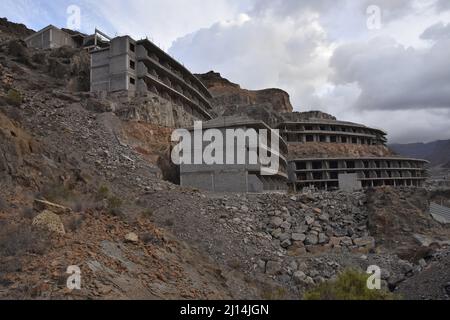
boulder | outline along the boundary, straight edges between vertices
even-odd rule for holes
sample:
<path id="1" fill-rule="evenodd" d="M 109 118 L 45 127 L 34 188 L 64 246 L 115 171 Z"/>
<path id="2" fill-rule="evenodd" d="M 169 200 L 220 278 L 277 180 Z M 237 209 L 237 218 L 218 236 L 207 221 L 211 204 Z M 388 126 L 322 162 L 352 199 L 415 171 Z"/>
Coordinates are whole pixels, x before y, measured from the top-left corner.
<path id="1" fill-rule="evenodd" d="M 305 219 L 307 225 L 311 225 L 315 222 L 314 218 L 313 218 L 309 216 L 308 215 Z"/>
<path id="2" fill-rule="evenodd" d="M 282 270 L 282 266 L 280 262 L 272 261 L 268 261 L 266 264 L 266 274 L 271 275 L 276 275 L 280 274 Z"/>
<path id="3" fill-rule="evenodd" d="M 279 239 L 282 243 L 283 242 L 287 240 L 290 240 L 291 239 L 291 235 L 288 233 L 284 233 L 280 235 Z"/>
<path id="4" fill-rule="evenodd" d="M 293 279 L 297 285 L 303 284 L 307 277 L 307 276 L 304 272 L 300 271 L 294 272 Z"/>
<path id="5" fill-rule="evenodd" d="M 353 242 L 351 238 L 349 237 L 343 237 L 339 238 L 340 240 L 340 244 L 346 246 L 352 246 L 353 244 Z"/>
<path id="6" fill-rule="evenodd" d="M 362 238 L 358 238 L 353 240 L 353 242 L 356 246 L 363 247 L 367 249 L 371 249 L 375 248 L 375 239 L 372 237 L 364 237 Z"/>
<path id="7" fill-rule="evenodd" d="M 138 235 L 132 232 L 133 233 L 128 233 L 125 237 L 126 242 L 134 243 L 138 243 L 139 242 L 139 238 Z"/>
<path id="8" fill-rule="evenodd" d="M 317 245 L 319 241 L 319 240 L 318 236 L 312 233 L 308 234 L 308 235 L 305 240 L 305 244 L 308 245 Z"/>
<path id="9" fill-rule="evenodd" d="M 284 222 L 279 226 L 285 230 L 290 230 L 291 228 L 291 224 L 288 222 L 286 221 Z"/>
<path id="10" fill-rule="evenodd" d="M 93 112 L 100 113 L 112 112 L 115 111 L 115 105 L 111 101 L 93 98 L 89 98 L 87 101 L 86 105 L 86 109 Z"/>
<path id="11" fill-rule="evenodd" d="M 293 233 L 291 237 L 292 240 L 295 241 L 299 241 L 301 242 L 305 241 L 306 237 L 306 235 L 302 233 Z"/>
<path id="12" fill-rule="evenodd" d="M 63 235 L 65 234 L 65 230 L 62 221 L 58 215 L 48 210 L 46 210 L 37 215 L 33 220 L 32 225 L 42 227 L 52 232 L 54 232 Z"/>
<path id="13" fill-rule="evenodd" d="M 65 214 L 69 214 L 73 211 L 71 209 L 58 204 L 57 204 L 44 200 L 35 199 L 34 202 L 34 208 L 38 211 L 48 210 L 54 213 L 60 215 Z"/>
<path id="14" fill-rule="evenodd" d="M 279 217 L 274 217 L 271 222 L 272 226 L 276 227 L 276 228 L 280 227 L 283 223 L 283 219 L 282 219 Z"/>
<path id="15" fill-rule="evenodd" d="M 292 243 L 289 239 L 285 239 L 287 240 L 282 241 L 281 246 L 283 248 L 289 248 L 292 244 Z"/>
<path id="16" fill-rule="evenodd" d="M 323 233 L 319 233 L 319 238 L 318 236 L 319 241 L 318 239 L 319 244 L 324 244 L 328 242 L 328 240 L 327 236 Z"/>

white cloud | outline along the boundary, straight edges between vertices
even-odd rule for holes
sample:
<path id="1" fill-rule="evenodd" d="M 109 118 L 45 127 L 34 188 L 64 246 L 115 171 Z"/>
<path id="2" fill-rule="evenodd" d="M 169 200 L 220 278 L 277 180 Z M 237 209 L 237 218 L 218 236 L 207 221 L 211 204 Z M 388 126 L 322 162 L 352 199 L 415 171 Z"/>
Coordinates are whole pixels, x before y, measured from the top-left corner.
<path id="1" fill-rule="evenodd" d="M 223 0 L 206 1 L 200 0 L 130 0 L 126 1 L 120 0 L 102 0 L 90 1 L 84 0 L 78 2 L 84 7 L 93 12 L 99 17 L 104 20 L 106 25 L 111 25 L 113 28 L 112 32 L 116 32 L 120 35 L 127 34 L 137 38 L 149 37 L 156 43 L 160 45 L 163 49 L 167 50 L 175 39 L 186 34 L 209 26 L 218 21 L 223 21 L 231 19 L 241 12 L 242 5 L 235 1 Z"/>
<path id="2" fill-rule="evenodd" d="M 308 11 L 296 13 L 295 17 L 279 18 L 268 13 L 251 16 L 242 20 L 242 18 L 224 23 L 217 23 L 212 26 L 188 35 L 175 41 L 169 52 L 176 57 L 181 57 L 188 67 L 197 72 L 204 72 L 214 69 L 221 72 L 225 76 L 251 89 L 256 89 L 270 87 L 280 87 L 290 92 L 294 102 L 300 102 L 306 105 L 313 105 L 320 102 L 315 91 L 326 81 L 328 74 L 328 60 L 332 52 L 332 44 L 328 43 L 325 32 L 320 24 L 318 15 Z"/>

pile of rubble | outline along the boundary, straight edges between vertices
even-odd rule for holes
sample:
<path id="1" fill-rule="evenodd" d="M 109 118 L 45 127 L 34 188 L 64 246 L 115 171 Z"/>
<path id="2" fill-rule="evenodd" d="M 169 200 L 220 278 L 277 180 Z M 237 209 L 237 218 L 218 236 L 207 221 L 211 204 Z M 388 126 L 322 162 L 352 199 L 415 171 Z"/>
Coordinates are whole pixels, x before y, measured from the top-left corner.
<path id="1" fill-rule="evenodd" d="M 280 252 L 284 254 L 298 255 L 306 253 L 318 253 L 325 250 L 332 249 L 346 248 L 350 250 L 361 252 L 368 252 L 375 248 L 375 240 L 369 234 L 367 227 L 367 213 L 365 207 L 365 193 L 357 193 L 349 194 L 338 192 L 334 193 L 318 192 L 311 192 L 296 196 L 289 197 L 281 195 L 261 195 L 256 197 L 256 205 L 249 203 L 248 199 L 241 199 L 237 201 L 232 197 L 225 197 L 221 202 L 222 206 L 230 213 L 221 222 L 240 229 L 244 231 L 249 230 L 256 230 L 265 234 L 278 247 Z"/>
<path id="2" fill-rule="evenodd" d="M 232 256 L 242 262 L 238 265 L 249 274 L 273 279 L 299 294 L 308 288 L 335 277 L 342 271 L 349 268 L 355 268 L 364 271 L 371 265 L 379 266 L 382 271 L 383 284 L 387 288 L 393 289 L 405 279 L 422 270 L 421 263 L 416 265 L 387 252 L 378 252 L 376 241 L 370 234 L 368 227 L 368 217 L 365 193 L 322 192 L 312 189 L 303 194 L 295 195 L 270 194 L 258 195 L 231 195 L 215 196 L 204 203 L 198 201 L 197 206 L 205 219 L 210 218 L 219 230 L 216 235 L 222 232 L 232 238 L 243 240 L 239 248 L 234 247 L 234 252 L 221 253 L 227 256 Z M 205 242 L 208 235 L 203 235 Z"/>

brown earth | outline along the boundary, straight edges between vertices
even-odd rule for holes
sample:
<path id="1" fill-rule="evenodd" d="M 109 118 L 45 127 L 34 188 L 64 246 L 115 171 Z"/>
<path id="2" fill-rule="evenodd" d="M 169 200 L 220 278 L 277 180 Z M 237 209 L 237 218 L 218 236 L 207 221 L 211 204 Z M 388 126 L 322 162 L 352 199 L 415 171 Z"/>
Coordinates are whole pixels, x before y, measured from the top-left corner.
<path id="1" fill-rule="evenodd" d="M 361 145 L 349 144 L 342 144 L 307 142 L 308 143 L 296 144 L 288 144 L 289 152 L 289 159 L 312 158 L 325 158 L 340 157 L 347 158 L 356 157 L 354 158 L 363 157 L 382 157 L 395 156 L 395 154 L 385 146 L 380 145 L 378 146 Z"/>

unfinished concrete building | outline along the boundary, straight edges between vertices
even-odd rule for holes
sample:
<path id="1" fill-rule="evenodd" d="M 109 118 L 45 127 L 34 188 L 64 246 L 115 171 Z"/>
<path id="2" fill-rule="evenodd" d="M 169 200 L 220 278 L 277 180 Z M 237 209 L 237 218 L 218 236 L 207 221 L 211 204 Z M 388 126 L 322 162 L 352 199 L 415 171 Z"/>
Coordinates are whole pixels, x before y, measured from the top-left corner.
<path id="1" fill-rule="evenodd" d="M 382 130 L 368 127 L 358 124 L 349 122 L 325 120 L 321 119 L 322 120 L 315 120 L 295 122 L 284 122 L 278 126 L 283 137 L 287 142 L 292 144 L 299 143 L 313 142 L 330 143 L 345 143 L 352 144 L 381 145 L 386 144 L 387 140 L 386 137 L 387 133 Z"/>
<path id="2" fill-rule="evenodd" d="M 284 122 L 278 125 L 282 137 L 287 141 L 289 148 L 289 179 L 292 187 L 296 190 L 300 190 L 305 187 L 315 187 L 321 189 L 340 189 L 349 191 L 386 185 L 395 186 L 422 186 L 427 177 L 426 166 L 428 161 L 415 159 L 401 158 L 392 153 L 386 145 L 387 141 L 387 133 L 380 129 L 372 128 L 359 124 L 328 119 L 310 119 L 293 122 Z"/>
<path id="3" fill-rule="evenodd" d="M 212 108 L 210 101 L 211 95 L 206 87 L 189 71 L 180 63 L 147 39 L 136 41 L 128 36 L 112 38 L 109 47 L 91 52 L 91 92 L 127 92 L 131 94 L 143 94 L 151 92 L 181 107 L 198 120 L 208 120 L 212 119 L 210 112 Z"/>
<path id="4" fill-rule="evenodd" d="M 53 49 L 65 46 L 73 48 L 83 48 L 90 52 L 95 50 L 108 47 L 110 38 L 107 35 L 96 29 L 94 34 L 88 35 L 66 29 L 60 29 L 52 25 L 50 25 L 24 39 L 25 43 L 30 47 L 42 49 Z"/>
<path id="5" fill-rule="evenodd" d="M 182 186 L 191 187 L 214 192 L 262 193 L 265 192 L 286 192 L 288 187 L 287 181 L 288 177 L 287 166 L 287 145 L 283 139 L 276 134 L 276 137 L 279 142 L 278 152 L 272 148 L 272 144 L 269 132 L 267 143 L 263 145 L 270 154 L 279 158 L 279 169 L 275 174 L 269 175 L 265 175 L 261 174 L 262 167 L 261 163 L 254 164 L 249 161 L 249 153 L 250 147 L 247 140 L 245 140 L 245 163 L 241 164 L 227 164 L 223 161 L 224 164 L 207 164 L 204 162 L 201 164 L 181 164 L 180 169 L 180 181 Z M 235 141 L 227 141 L 226 138 L 225 130 L 230 129 L 243 129 L 241 130 L 254 129 L 257 133 L 261 128 L 269 131 L 272 129 L 262 121 L 231 117 L 212 120 L 203 124 L 203 130 L 212 129 L 216 129 L 220 131 L 225 138 L 223 142 L 223 155 L 227 155 L 226 147 L 230 145 L 234 145 L 234 163 L 239 163 L 237 160 L 239 150 L 238 145 Z M 201 149 L 202 153 L 209 143 L 204 142 Z M 190 130 L 193 140 L 193 127 Z M 193 146 L 192 153 L 195 147 Z"/>
<path id="6" fill-rule="evenodd" d="M 320 189 L 348 189 L 347 183 L 345 179 L 347 175 L 356 174 L 356 184 L 350 187 L 350 189 L 366 188 L 389 185 L 390 186 L 413 186 L 417 187 L 422 186 L 427 177 L 425 166 L 428 161 L 422 160 L 396 157 L 392 158 L 383 157 L 379 158 L 369 157 L 355 157 L 353 158 L 324 158 L 300 159 L 290 160 L 289 165 L 289 174 L 290 180 L 296 189 L 300 190 L 305 187 L 313 186 Z"/>

